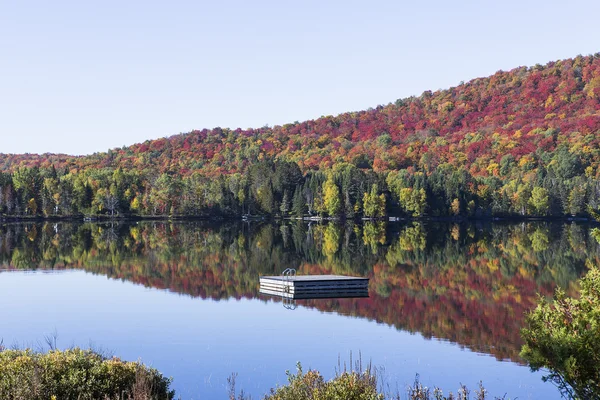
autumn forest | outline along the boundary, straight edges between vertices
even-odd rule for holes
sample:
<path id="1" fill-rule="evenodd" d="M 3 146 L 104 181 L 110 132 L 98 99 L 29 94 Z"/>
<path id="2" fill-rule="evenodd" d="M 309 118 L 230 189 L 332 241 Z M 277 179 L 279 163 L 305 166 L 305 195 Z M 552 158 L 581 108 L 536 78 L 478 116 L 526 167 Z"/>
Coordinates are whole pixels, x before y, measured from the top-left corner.
<path id="1" fill-rule="evenodd" d="M 53 154 L 0 154 L 0 213 L 6 217 L 123 216 L 313 216 L 342 218 L 398 216 L 418 217 L 567 216 L 584 216 L 600 207 L 600 53 L 502 72 L 450 88 L 399 100 L 367 110 L 277 126 L 252 129 L 204 129 L 85 156 Z"/>

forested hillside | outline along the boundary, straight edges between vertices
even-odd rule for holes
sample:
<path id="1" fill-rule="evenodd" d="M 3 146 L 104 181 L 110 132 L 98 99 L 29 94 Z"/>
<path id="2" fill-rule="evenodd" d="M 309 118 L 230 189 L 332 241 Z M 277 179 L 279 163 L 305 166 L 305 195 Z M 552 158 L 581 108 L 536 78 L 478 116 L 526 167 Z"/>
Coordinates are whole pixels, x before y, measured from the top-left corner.
<path id="1" fill-rule="evenodd" d="M 456 87 L 404 99 L 372 109 L 272 127 L 253 129 L 204 129 L 82 157 L 59 155 L 0 155 L 0 211 L 6 215 L 134 214 L 139 215 L 235 215 L 248 214 L 337 216 L 341 217 L 397 215 L 432 216 L 586 215 L 588 206 L 597 209 L 600 203 L 600 54 L 527 67 L 522 67 L 467 82 Z"/>

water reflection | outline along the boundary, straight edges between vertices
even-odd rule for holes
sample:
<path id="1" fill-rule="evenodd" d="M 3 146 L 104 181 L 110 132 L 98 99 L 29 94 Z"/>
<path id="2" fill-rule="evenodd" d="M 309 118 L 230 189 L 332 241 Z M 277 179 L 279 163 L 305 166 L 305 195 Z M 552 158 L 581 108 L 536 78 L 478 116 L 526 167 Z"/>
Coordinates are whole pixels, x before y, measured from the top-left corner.
<path id="1" fill-rule="evenodd" d="M 69 223 L 9 224 L 0 226 L 0 270 L 57 270 L 73 268 L 196 297 L 218 299 L 258 297 L 260 275 L 278 275 L 284 267 L 294 268 L 301 274 L 332 274 L 362 276 L 370 279 L 368 299 L 330 299 L 285 301 L 284 306 L 292 308 L 298 305 L 377 321 L 407 331 L 451 341 L 476 351 L 519 362 L 518 354 L 521 343 L 519 332 L 523 322 L 523 313 L 536 303 L 538 293 L 549 296 L 557 285 L 572 293 L 574 283 L 590 263 L 598 263 L 599 254 L 597 242 L 590 238 L 586 225 L 552 223 L 486 224 L 423 223 L 389 224 L 368 222 L 364 224 L 309 224 L 294 221 L 277 224 L 231 223 L 224 224 L 147 222 L 132 224 L 73 224 Z"/>

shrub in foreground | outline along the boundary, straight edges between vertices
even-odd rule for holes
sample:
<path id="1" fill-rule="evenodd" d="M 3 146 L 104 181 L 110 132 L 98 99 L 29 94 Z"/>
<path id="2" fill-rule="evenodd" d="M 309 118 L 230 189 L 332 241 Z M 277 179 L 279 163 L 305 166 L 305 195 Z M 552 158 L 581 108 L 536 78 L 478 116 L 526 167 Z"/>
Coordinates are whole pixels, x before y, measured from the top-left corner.
<path id="1" fill-rule="evenodd" d="M 175 391 L 169 390 L 171 380 L 164 377 L 161 373 L 138 362 L 128 362 L 115 358 L 108 358 L 94 351 L 75 348 L 63 351 L 51 350 L 46 353 L 35 352 L 31 350 L 7 350 L 0 347 L 0 399 L 23 400 L 62 400 L 66 399 L 91 400 L 173 400 Z M 327 382 L 318 371 L 309 370 L 306 374 L 299 363 L 296 374 L 287 372 L 288 384 L 278 387 L 265 396 L 265 400 L 401 400 L 400 394 L 380 393 L 377 389 L 378 385 L 377 378 L 369 365 L 363 372 L 359 362 L 357 368 L 349 371 L 345 369 Z M 468 400 L 470 392 L 462 385 L 456 396 L 451 393 L 446 397 L 438 388 L 431 390 L 421 384 L 417 377 L 415 384 L 407 388 L 407 400 Z M 243 393 L 236 397 L 235 388 L 235 374 L 230 379 L 230 400 L 249 400 Z M 486 399 L 486 390 L 481 387 L 475 391 L 475 399 L 482 400 Z"/>
<path id="2" fill-rule="evenodd" d="M 399 400 L 403 398 L 410 400 L 470 400 L 470 391 L 462 384 L 456 395 L 451 392 L 446 396 L 439 388 L 430 389 L 422 385 L 417 377 L 414 384 L 408 387 L 406 397 L 399 394 L 382 393 L 377 390 L 378 385 L 376 376 L 369 366 L 364 372 L 352 371 L 339 373 L 332 379 L 326 382 L 318 371 L 310 370 L 304 374 L 300 363 L 296 374 L 288 373 L 288 384 L 271 390 L 270 394 L 265 396 L 264 400 L 388 400 Z M 480 383 L 479 389 L 474 392 L 475 399 L 482 400 L 488 399 L 487 392 Z M 236 400 L 234 391 L 229 400 Z M 237 400 L 244 400 L 243 394 Z"/>
<path id="3" fill-rule="evenodd" d="M 580 281 L 580 298 L 568 298 L 563 291 L 558 288 L 553 303 L 541 298 L 539 305 L 526 318 L 527 326 L 521 332 L 524 342 L 521 354 L 528 362 L 532 370 L 547 369 L 549 373 L 543 380 L 554 382 L 565 398 L 594 399 L 600 398 L 600 269 L 593 267 Z"/>
<path id="4" fill-rule="evenodd" d="M 62 351 L 53 349 L 46 353 L 41 353 L 30 350 L 9 350 L 0 348 L 0 399 L 27 400 L 70 399 L 88 400 L 95 399 L 146 400 L 172 400 L 175 394 L 169 388 L 171 381 L 155 369 L 146 366 L 138 362 L 128 362 L 115 358 L 107 358 L 93 351 L 76 348 Z"/>
<path id="5" fill-rule="evenodd" d="M 271 390 L 271 394 L 266 396 L 264 400 L 332 400 L 336 399 L 359 400 L 384 400 L 383 394 L 378 394 L 376 386 L 376 378 L 371 372 L 369 368 L 364 372 L 346 371 L 339 374 L 333 379 L 329 381 L 325 381 L 321 374 L 317 371 L 310 370 L 306 373 L 304 373 L 300 364 L 297 364 L 297 373 L 293 374 L 288 371 L 288 384 Z"/>

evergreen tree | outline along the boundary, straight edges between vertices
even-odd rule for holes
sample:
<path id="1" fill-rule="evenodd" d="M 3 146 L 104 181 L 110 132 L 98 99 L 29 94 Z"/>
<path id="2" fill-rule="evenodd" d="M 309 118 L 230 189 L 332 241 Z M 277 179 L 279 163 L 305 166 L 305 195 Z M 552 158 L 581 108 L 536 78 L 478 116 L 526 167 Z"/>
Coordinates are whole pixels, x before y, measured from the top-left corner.
<path id="1" fill-rule="evenodd" d="M 280 207 L 281 215 L 283 216 L 287 216 L 287 215 L 290 210 L 290 202 L 289 195 L 287 190 L 285 190 L 283 196 L 282 201 Z"/>
<path id="2" fill-rule="evenodd" d="M 354 210 L 354 206 L 351 201 L 349 192 L 347 190 L 344 195 L 344 216 L 349 219 L 354 218 L 355 214 Z"/>
<path id="3" fill-rule="evenodd" d="M 292 202 L 292 211 L 295 216 L 299 217 L 303 217 L 307 210 L 306 202 L 302 193 L 300 186 L 296 186 L 293 197 Z"/>

